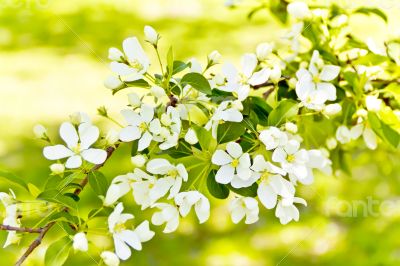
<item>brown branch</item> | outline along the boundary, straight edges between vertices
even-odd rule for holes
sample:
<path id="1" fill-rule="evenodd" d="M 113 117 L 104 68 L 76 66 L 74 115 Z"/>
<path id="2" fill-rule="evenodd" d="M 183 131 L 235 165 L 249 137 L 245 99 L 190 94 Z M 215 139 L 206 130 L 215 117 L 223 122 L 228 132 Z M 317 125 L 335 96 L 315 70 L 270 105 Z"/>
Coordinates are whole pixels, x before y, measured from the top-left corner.
<path id="1" fill-rule="evenodd" d="M 41 233 L 43 229 L 44 228 L 25 228 L 17 227 L 6 225 L 0 224 L 0 230 L 13 231 L 29 233 Z"/>
<path id="2" fill-rule="evenodd" d="M 49 223 L 41 229 L 41 231 L 38 237 L 33 241 L 25 252 L 15 264 L 16 266 L 20 266 L 28 257 L 41 243 L 43 239 L 47 233 L 53 226 L 55 223 L 55 221 Z M 106 149 L 107 153 L 107 157 L 105 161 L 101 164 L 100 164 L 93 166 L 91 170 L 87 173 L 85 177 L 81 182 L 80 184 L 81 188 L 77 188 L 74 192 L 75 195 L 79 195 L 87 184 L 88 183 L 89 173 L 96 170 L 100 169 L 111 156 L 115 150 L 118 146 L 117 144 L 116 147 L 109 147 Z M 64 208 L 64 211 L 68 211 L 68 208 Z"/>

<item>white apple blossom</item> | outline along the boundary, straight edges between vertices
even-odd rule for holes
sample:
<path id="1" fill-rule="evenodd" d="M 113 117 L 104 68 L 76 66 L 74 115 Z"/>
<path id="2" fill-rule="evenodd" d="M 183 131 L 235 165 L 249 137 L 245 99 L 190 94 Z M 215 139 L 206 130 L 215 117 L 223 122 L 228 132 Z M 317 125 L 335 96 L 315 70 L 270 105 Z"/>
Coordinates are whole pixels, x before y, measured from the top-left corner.
<path id="1" fill-rule="evenodd" d="M 131 214 L 123 213 L 122 212 L 124 208 L 122 203 L 119 203 L 115 208 L 108 218 L 108 225 L 109 231 L 113 236 L 116 255 L 122 260 L 127 260 L 131 256 L 131 252 L 130 247 L 136 250 L 142 250 L 142 242 L 149 241 L 153 237 L 155 233 L 149 229 L 149 222 L 145 221 L 143 222 L 133 230 L 127 229 L 125 223 L 129 220 L 133 219 L 135 217 Z"/>
<path id="2" fill-rule="evenodd" d="M 338 127 L 336 131 L 336 138 L 341 144 L 345 144 L 350 142 L 351 140 L 351 134 L 349 128 L 344 125 L 342 125 Z"/>
<path id="3" fill-rule="evenodd" d="M 287 10 L 289 14 L 290 15 L 294 18 L 301 20 L 309 18 L 311 16 L 311 12 L 308 6 L 305 2 L 295 1 L 296 2 L 292 2 L 287 6 Z"/>
<path id="4" fill-rule="evenodd" d="M 110 66 L 112 71 L 121 77 L 122 81 L 133 81 L 138 80 L 143 78 L 143 74 L 145 74 L 150 66 L 150 62 L 147 56 L 139 42 L 136 37 L 132 37 L 124 40 L 123 43 L 123 49 L 125 54 L 125 58 L 126 62 L 121 62 L 115 61 L 111 62 Z"/>
<path id="5" fill-rule="evenodd" d="M 307 108 L 319 111 L 323 109 L 326 101 L 332 101 L 336 100 L 336 89 L 334 85 L 329 82 L 335 79 L 339 74 L 340 70 L 340 66 L 329 65 L 325 65 L 320 57 L 319 52 L 315 50 L 311 59 L 308 70 L 301 68 L 296 74 L 298 81 L 296 85 L 296 93 L 301 101 Z"/>
<path id="6" fill-rule="evenodd" d="M 231 183 L 237 187 L 249 186 L 257 180 L 256 176 L 253 176 L 253 171 L 250 169 L 251 163 L 250 155 L 247 153 L 243 153 L 242 147 L 237 143 L 233 142 L 229 142 L 226 146 L 226 151 L 220 149 L 216 150 L 212 157 L 212 163 L 216 165 L 220 166 L 220 168 L 217 172 L 215 178 L 216 182 L 223 184 Z"/>
<path id="7" fill-rule="evenodd" d="M 100 256 L 105 264 L 105 265 L 110 266 L 118 266 L 120 265 L 120 261 L 118 257 L 114 252 L 108 251 L 103 251 Z"/>
<path id="8" fill-rule="evenodd" d="M 156 175 L 160 175 L 167 180 L 172 180 L 172 185 L 170 188 L 170 194 L 168 200 L 174 198 L 178 192 L 179 192 L 183 182 L 188 180 L 188 174 L 183 164 L 173 165 L 166 159 L 157 158 L 152 160 L 148 162 L 146 167 L 147 171 L 151 173 Z M 168 185 L 166 183 L 166 187 L 171 183 L 171 182 L 168 182 Z"/>
<path id="9" fill-rule="evenodd" d="M 114 76 L 110 76 L 105 80 L 104 81 L 104 86 L 108 89 L 112 90 L 116 90 L 121 88 L 124 87 L 124 83 L 118 78 Z"/>
<path id="10" fill-rule="evenodd" d="M 181 120 L 179 112 L 176 108 L 170 106 L 167 108 L 167 112 L 162 114 L 160 119 L 161 127 L 158 132 L 153 138 L 155 141 L 160 142 L 159 147 L 162 150 L 166 150 L 177 145 L 179 140 L 179 136 L 181 131 Z"/>
<path id="11" fill-rule="evenodd" d="M 257 71 L 258 60 L 256 54 L 245 54 L 241 60 L 242 70 L 241 74 L 232 64 L 227 63 L 222 66 L 222 72 L 225 77 L 227 81 L 226 85 L 220 87 L 219 89 L 223 91 L 231 92 L 241 101 L 245 100 L 248 96 L 250 91 L 251 86 L 255 86 L 264 83 L 268 80 L 271 73 L 271 70 L 267 68 L 263 68 Z"/>
<path id="12" fill-rule="evenodd" d="M 186 217 L 190 211 L 191 207 L 194 206 L 195 211 L 200 223 L 204 223 L 209 219 L 210 213 L 210 203 L 208 199 L 204 195 L 197 191 L 189 191 L 185 192 L 181 192 L 175 196 L 175 204 L 179 207 L 179 211 L 182 217 Z"/>
<path id="13" fill-rule="evenodd" d="M 128 123 L 128 126 L 122 129 L 120 133 L 120 137 L 121 141 L 128 142 L 139 139 L 138 146 L 138 151 L 142 151 L 148 147 L 153 139 L 153 135 L 158 134 L 161 128 L 160 121 L 156 118 L 154 118 L 154 108 L 147 104 L 142 104 L 139 113 L 137 113 L 132 110 L 127 109 L 120 111 Z"/>
<path id="14" fill-rule="evenodd" d="M 198 139 L 195 131 L 191 128 L 189 128 L 184 138 L 187 143 L 194 145 L 197 143 L 198 143 Z"/>
<path id="15" fill-rule="evenodd" d="M 279 200 L 275 213 L 276 217 L 280 219 L 280 223 L 282 224 L 286 224 L 293 220 L 298 222 L 299 218 L 299 211 L 295 205 L 293 204 L 295 203 L 299 203 L 304 205 L 307 206 L 307 204 L 305 200 L 301 198 L 295 197 L 293 198 Z"/>
<path id="16" fill-rule="evenodd" d="M 259 209 L 257 200 L 253 198 L 249 197 L 235 197 L 229 204 L 229 209 L 233 223 L 237 224 L 238 223 L 244 218 L 245 218 L 245 223 L 247 224 L 251 224 L 257 222 L 259 218 L 258 213 L 259 215 Z"/>
<path id="17" fill-rule="evenodd" d="M 88 251 L 88 241 L 84 232 L 80 232 L 76 234 L 75 234 L 73 238 L 73 247 L 75 251 L 79 251 L 86 252 Z"/>
<path id="18" fill-rule="evenodd" d="M 351 128 L 350 133 L 351 139 L 354 140 L 358 139 L 362 134 L 363 138 L 363 139 L 366 145 L 369 149 L 374 150 L 377 148 L 377 137 L 374 131 L 365 123 L 361 122 Z"/>
<path id="19" fill-rule="evenodd" d="M 267 59 L 272 52 L 274 48 L 274 44 L 270 43 L 262 43 L 258 45 L 257 44 L 256 53 L 258 60 L 263 61 Z"/>
<path id="20" fill-rule="evenodd" d="M 152 27 L 147 25 L 144 28 L 144 33 L 147 41 L 152 44 L 152 45 L 157 46 L 158 41 L 160 37 L 156 30 Z"/>
<path id="21" fill-rule="evenodd" d="M 230 122 L 240 122 L 243 120 L 243 116 L 241 112 L 243 110 L 243 106 L 241 102 L 239 101 L 224 101 L 219 104 L 210 120 L 209 120 L 205 126 L 206 129 L 209 130 L 211 129 L 212 135 L 215 139 L 217 137 L 217 133 L 218 125 L 219 125 L 221 121 Z"/>
<path id="22" fill-rule="evenodd" d="M 264 130 L 260 132 L 259 138 L 260 140 L 265 146 L 267 150 L 272 150 L 280 146 L 285 146 L 288 141 L 288 137 L 286 133 L 275 127 L 268 127 L 270 128 Z"/>
<path id="23" fill-rule="evenodd" d="M 300 149 L 300 144 L 297 140 L 291 139 L 293 140 L 289 140 L 285 146 L 276 148 L 271 156 L 273 161 L 281 164 L 282 169 L 286 171 L 289 175 L 289 177 L 294 184 L 298 180 L 304 184 L 309 184 L 313 182 L 312 172 L 307 165 L 309 161 L 309 157 L 308 152 L 304 149 Z"/>
<path id="24" fill-rule="evenodd" d="M 335 103 L 333 104 L 329 104 L 324 107 L 323 114 L 328 115 L 326 116 L 330 117 L 334 116 L 338 114 L 342 111 L 342 107 L 339 103 Z"/>
<path id="25" fill-rule="evenodd" d="M 99 129 L 95 126 L 88 123 L 83 123 L 79 125 L 78 132 L 72 124 L 68 122 L 64 122 L 60 128 L 60 135 L 67 145 L 68 146 L 60 145 L 48 146 L 44 148 L 43 153 L 46 158 L 50 160 L 57 160 L 65 158 L 68 158 L 65 164 L 66 168 L 79 168 L 82 164 L 82 158 L 87 161 L 94 164 L 101 164 L 107 159 L 107 152 L 101 149 L 90 148 L 97 140 L 99 137 Z"/>
<path id="26" fill-rule="evenodd" d="M 5 208 L 5 215 L 2 224 L 5 225 L 16 227 L 21 227 L 21 221 L 20 221 L 17 207 L 16 203 L 17 203 L 15 196 L 15 195 L 11 189 L 9 194 L 2 192 L 0 192 L 0 200 L 4 206 Z M 8 234 L 5 244 L 4 243 L 3 248 L 5 248 L 13 244 L 18 244 L 22 236 L 15 231 L 9 231 Z"/>
<path id="27" fill-rule="evenodd" d="M 163 231 L 165 233 L 169 233 L 173 232 L 178 228 L 179 224 L 179 213 L 178 208 L 170 204 L 164 203 L 157 203 L 152 206 L 153 207 L 158 208 L 160 211 L 154 213 L 151 220 L 153 224 L 159 226 L 165 223 L 166 225 Z"/>
<path id="28" fill-rule="evenodd" d="M 118 49 L 114 47 L 110 47 L 112 48 L 109 48 L 108 58 L 113 61 L 118 61 L 118 62 L 123 60 L 124 58 L 124 54 Z"/>

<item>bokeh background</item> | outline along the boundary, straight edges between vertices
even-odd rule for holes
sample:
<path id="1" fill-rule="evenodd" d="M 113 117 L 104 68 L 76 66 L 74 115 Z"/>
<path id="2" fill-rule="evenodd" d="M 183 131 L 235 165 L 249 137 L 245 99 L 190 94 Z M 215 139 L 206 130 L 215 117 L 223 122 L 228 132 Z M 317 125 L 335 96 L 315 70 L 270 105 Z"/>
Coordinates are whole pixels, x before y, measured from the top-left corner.
<path id="1" fill-rule="evenodd" d="M 161 48 L 165 53 L 171 43 L 178 59 L 189 59 L 195 56 L 204 63 L 208 53 L 216 48 L 226 60 L 237 62 L 241 54 L 254 50 L 259 42 L 278 40 L 286 28 L 266 12 L 259 12 L 251 21 L 246 18 L 251 1 L 245 1 L 245 6 L 238 9 L 227 9 L 221 0 L 67 0 L 26 0 L 22 1 L 0 0 L 0 168 L 12 171 L 41 188 L 49 174 L 48 163 L 41 155 L 42 142 L 34 140 L 32 130 L 33 124 L 42 123 L 49 128 L 51 136 L 56 136 L 58 124 L 67 119 L 69 114 L 84 110 L 106 127 L 105 123 L 96 117 L 96 107 L 106 105 L 113 114 L 126 104 L 125 94 L 121 93 L 113 97 L 102 85 L 104 78 L 109 74 L 107 52 L 110 46 L 119 46 L 124 38 L 134 35 L 141 36 L 144 25 L 151 25 L 162 34 Z M 179 230 L 171 235 L 162 234 L 159 229 L 155 238 L 144 245 L 143 251 L 134 253 L 128 265 L 343 265 L 400 265 L 400 154 L 383 146 L 377 151 L 366 151 L 361 142 L 350 155 L 352 175 L 318 176 L 314 186 L 301 189 L 300 194 L 310 205 L 301 209 L 301 219 L 286 226 L 281 226 L 272 212 L 261 208 L 260 221 L 253 225 L 233 225 L 223 201 L 214 200 L 210 222 L 199 226 L 193 216 L 183 219 Z M 377 40 L 390 36 L 400 36 L 400 5 L 398 1 L 343 1 L 334 1 L 349 8 L 358 5 L 378 6 L 389 13 L 389 26 L 385 25 L 379 18 L 358 16 L 352 20 L 353 31 L 363 40 L 370 36 Z M 98 265 L 101 250 L 110 246 L 100 233 L 93 232 L 89 235 L 91 240 L 104 246 L 99 249 L 93 248 L 89 254 L 71 252 L 67 265 Z M 127 156 L 128 150 L 122 147 L 103 170 L 110 180 L 116 175 L 130 171 L 132 167 Z M 22 252 L 20 247 L 15 246 L 0 250 L 1 265 L 11 265 Z M 26 265 L 41 265 L 46 245 L 57 236 L 55 229 Z M 83 193 L 82 200 L 90 206 L 99 206 L 101 201 L 88 200 L 95 197 L 89 189 Z M 128 209 L 135 214 L 137 222 L 150 216 L 137 210 L 132 202 Z M 0 180 L 0 191 L 8 191 L 8 186 Z M 29 236 L 20 243 L 22 248 L 32 240 Z M 6 232 L 0 232 L 0 243 L 4 243 Z M 316 4 L 327 4 L 329 1 L 312 1 Z M 15 189 L 17 195 L 23 197 L 23 191 Z"/>

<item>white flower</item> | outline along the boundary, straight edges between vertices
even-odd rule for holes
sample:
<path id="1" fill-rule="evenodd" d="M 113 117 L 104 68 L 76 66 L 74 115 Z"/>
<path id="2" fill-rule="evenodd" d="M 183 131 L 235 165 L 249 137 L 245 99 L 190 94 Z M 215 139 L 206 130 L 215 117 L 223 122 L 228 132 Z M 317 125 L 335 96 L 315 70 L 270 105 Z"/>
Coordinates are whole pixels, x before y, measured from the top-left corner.
<path id="1" fill-rule="evenodd" d="M 152 44 L 152 45 L 157 46 L 158 41 L 160 37 L 156 30 L 152 27 L 147 25 L 144 28 L 144 33 L 147 41 Z"/>
<path id="2" fill-rule="evenodd" d="M 75 251 L 79 251 L 86 252 L 88 251 L 88 241 L 84 232 L 80 232 L 76 234 L 75 234 L 73 238 L 73 247 Z"/>
<path id="3" fill-rule="evenodd" d="M 260 132 L 259 138 L 263 143 L 268 151 L 284 145 L 288 142 L 288 137 L 286 133 L 275 127 L 269 127 L 269 128 Z"/>
<path id="4" fill-rule="evenodd" d="M 128 259 L 131 255 L 131 251 L 129 246 L 136 250 L 142 250 L 142 242 L 149 241 L 153 237 L 155 233 L 149 229 L 149 222 L 145 221 L 143 222 L 133 230 L 126 229 L 125 223 L 129 220 L 135 217 L 131 214 L 122 213 L 123 209 L 123 204 L 119 203 L 115 208 L 108 218 L 108 223 L 109 231 L 113 236 L 116 254 L 120 259 L 124 260 Z"/>
<path id="5" fill-rule="evenodd" d="M 377 137 L 373 130 L 368 126 L 364 125 L 364 123 L 360 123 L 351 128 L 350 133 L 350 135 L 353 140 L 358 139 L 362 134 L 365 143 L 368 148 L 372 150 L 376 149 L 377 147 Z"/>
<path id="6" fill-rule="evenodd" d="M 51 170 L 53 174 L 61 174 L 65 171 L 65 167 L 64 165 L 59 163 L 55 163 L 55 164 L 50 165 L 50 170 Z"/>
<path id="7" fill-rule="evenodd" d="M 311 12 L 307 4 L 303 2 L 291 2 L 287 7 L 287 12 L 293 17 L 300 20 L 308 18 L 311 16 Z"/>
<path id="8" fill-rule="evenodd" d="M 131 156 L 131 161 L 134 166 L 139 167 L 143 167 L 145 164 L 147 160 L 147 156 L 145 155 L 140 154 L 136 155 L 132 157 Z"/>
<path id="9" fill-rule="evenodd" d="M 193 59 L 190 59 L 188 63 L 190 64 L 190 72 L 201 73 L 203 72 L 202 67 L 200 63 L 196 58 L 191 58 Z"/>
<path id="10" fill-rule="evenodd" d="M 151 220 L 153 224 L 158 226 L 163 224 L 166 223 L 166 228 L 162 231 L 165 233 L 169 233 L 173 232 L 178 228 L 179 224 L 179 213 L 178 209 L 174 206 L 170 204 L 162 203 L 158 203 L 153 206 L 161 210 L 160 211 L 154 213 Z"/>
<path id="11" fill-rule="evenodd" d="M 255 171 L 261 174 L 261 182 L 258 187 L 257 194 L 261 202 L 266 208 L 271 209 L 275 207 L 277 202 L 278 196 L 285 197 L 293 197 L 295 193 L 295 189 L 293 184 L 287 180 L 282 177 L 287 173 L 282 169 L 266 161 L 262 155 L 258 155 L 254 158 L 254 162 L 252 168 Z"/>
<path id="12" fill-rule="evenodd" d="M 110 251 L 103 251 L 100 256 L 105 264 L 108 266 L 119 266 L 120 262 L 120 261 L 117 255 L 114 253 Z"/>
<path id="13" fill-rule="evenodd" d="M 256 199 L 249 197 L 237 197 L 230 202 L 229 206 L 229 210 L 231 213 L 231 217 L 232 221 L 236 224 L 240 222 L 243 218 L 245 218 L 245 222 L 246 224 L 250 224 L 254 223 L 258 221 L 259 217 L 258 218 L 259 210 L 258 203 Z"/>
<path id="14" fill-rule="evenodd" d="M 142 104 L 139 114 L 131 110 L 122 110 L 121 112 L 124 117 L 129 125 L 121 130 L 120 135 L 121 141 L 128 142 L 139 139 L 138 146 L 138 151 L 142 151 L 147 148 L 150 144 L 153 138 L 153 134 L 159 133 L 161 127 L 159 119 L 154 118 L 154 110 L 151 106 L 146 104 Z"/>
<path id="15" fill-rule="evenodd" d="M 245 100 L 248 96 L 250 91 L 250 87 L 253 86 L 259 85 L 267 81 L 271 73 L 271 70 L 267 68 L 263 68 L 255 73 L 258 63 L 257 56 L 254 54 L 245 54 L 241 60 L 242 69 L 242 73 L 239 73 L 235 67 L 231 64 L 224 64 L 222 67 L 222 74 L 226 77 L 227 81 L 226 85 L 220 87 L 220 90 L 231 92 L 241 101 Z"/>
<path id="16" fill-rule="evenodd" d="M 188 141 L 188 143 L 193 145 L 197 143 L 198 143 L 198 139 L 195 131 L 191 128 L 189 128 L 184 138 L 187 143 Z"/>
<path id="17" fill-rule="evenodd" d="M 267 59 L 268 57 L 272 52 L 274 48 L 274 44 L 270 43 L 262 43 L 258 45 L 256 49 L 256 53 L 258 60 L 263 61 Z"/>
<path id="18" fill-rule="evenodd" d="M 10 190 L 10 194 L 4 193 L 5 192 L 0 192 L 0 200 L 3 204 L 5 208 L 5 216 L 3 221 L 2 224 L 15 227 L 21 227 L 21 224 L 17 208 L 15 195 L 11 189 Z M 13 244 L 17 244 L 20 240 L 22 236 L 15 231 L 9 231 L 8 234 L 6 241 L 3 247 L 4 249 L 8 246 Z"/>
<path id="19" fill-rule="evenodd" d="M 300 143 L 296 140 L 290 140 L 285 146 L 276 148 L 272 155 L 272 160 L 281 164 L 282 169 L 289 173 L 289 176 L 292 182 L 299 181 L 304 184 L 309 184 L 313 182 L 312 172 L 307 166 L 309 159 L 307 151 L 303 149 L 299 149 Z"/>
<path id="20" fill-rule="evenodd" d="M 381 110 L 382 104 L 382 100 L 380 99 L 376 96 L 368 95 L 365 100 L 368 111 L 379 112 Z"/>
<path id="21" fill-rule="evenodd" d="M 118 143 L 119 137 L 119 132 L 113 128 L 111 128 L 107 133 L 106 137 L 105 135 L 105 140 L 107 145 L 114 145 L 117 141 Z"/>
<path id="22" fill-rule="evenodd" d="M 163 142 L 158 146 L 162 150 L 166 150 L 178 144 L 180 131 L 181 131 L 181 121 L 179 111 L 175 108 L 171 106 L 167 107 L 167 112 L 162 114 L 160 119 L 161 123 L 161 127 L 156 136 L 154 136 L 154 140 L 158 142 Z"/>
<path id="23" fill-rule="evenodd" d="M 351 141 L 351 137 L 350 130 L 344 125 L 342 125 L 338 127 L 336 131 L 336 138 L 341 144 L 345 144 Z"/>
<path id="24" fill-rule="evenodd" d="M 211 52 L 207 57 L 209 64 L 209 65 L 213 65 L 218 64 L 221 58 L 221 54 L 217 51 L 215 50 Z"/>
<path id="25" fill-rule="evenodd" d="M 311 168 L 318 169 L 326 174 L 331 175 L 332 173 L 332 162 L 329 158 L 329 151 L 323 148 L 318 150 L 317 149 L 309 150 L 308 151 L 309 161 L 307 162 L 307 166 Z"/>
<path id="26" fill-rule="evenodd" d="M 253 172 L 250 168 L 251 164 L 250 155 L 247 153 L 243 153 L 241 146 L 237 143 L 233 142 L 229 142 L 226 146 L 226 152 L 222 150 L 216 150 L 212 157 L 212 163 L 216 165 L 221 166 L 217 172 L 215 178 L 217 183 L 225 184 L 232 183 L 232 185 L 237 182 L 244 181 L 253 181 L 252 179 Z"/>
<path id="27" fill-rule="evenodd" d="M 323 111 L 324 114 L 330 117 L 334 116 L 341 112 L 342 110 L 342 106 L 338 103 L 334 103 L 336 104 L 332 104 L 326 105 Z"/>
<path id="28" fill-rule="evenodd" d="M 48 146 L 44 148 L 43 153 L 46 158 L 50 160 L 57 160 L 69 157 L 68 158 L 65 164 L 66 168 L 79 168 L 82 164 L 82 158 L 87 161 L 94 164 L 101 164 L 107 159 L 107 152 L 103 150 L 99 149 L 90 148 L 97 140 L 99 136 L 99 129 L 95 126 L 88 123 L 83 123 L 78 126 L 78 133 L 72 124 L 68 122 L 64 122 L 60 128 L 60 135 L 67 145 L 67 147 L 63 145 Z"/>
<path id="29" fill-rule="evenodd" d="M 167 96 L 164 89 L 162 87 L 158 86 L 152 86 L 150 89 L 151 94 L 156 98 L 161 98 Z"/>
<path id="30" fill-rule="evenodd" d="M 137 95 L 139 94 L 134 93 L 130 93 L 126 96 L 128 96 L 128 100 L 131 107 L 136 108 L 137 108 L 142 105 L 142 102 L 139 96 Z"/>
<path id="31" fill-rule="evenodd" d="M 243 106 L 241 102 L 239 101 L 224 101 L 219 104 L 219 105 L 211 118 L 207 123 L 205 126 L 206 129 L 212 131 L 212 135 L 215 139 L 217 137 L 217 133 L 218 125 L 219 125 L 221 121 L 230 122 L 240 122 L 243 120 L 243 116 L 241 112 L 243 110 Z"/>
<path id="32" fill-rule="evenodd" d="M 298 221 L 299 219 L 299 211 L 295 205 L 292 203 L 299 203 L 304 205 L 307 206 L 307 204 L 305 200 L 301 198 L 295 197 L 290 199 L 283 199 L 278 202 L 277 207 L 275 212 L 276 218 L 277 216 L 280 220 L 281 225 L 282 224 L 286 224 L 293 220 Z"/>
<path id="33" fill-rule="evenodd" d="M 126 56 L 127 63 L 129 63 L 129 65 L 122 63 L 114 61 L 110 63 L 111 70 L 117 74 L 126 81 L 134 81 L 143 78 L 143 74 L 145 74 L 150 66 L 150 62 L 141 45 L 136 37 L 131 37 L 123 41 L 123 49 Z"/>
<path id="34" fill-rule="evenodd" d="M 110 76 L 104 81 L 104 85 L 107 89 L 114 90 L 121 88 L 124 86 L 124 83 L 118 78 L 114 76 Z"/>
<path id="35" fill-rule="evenodd" d="M 42 125 L 40 124 L 38 124 L 34 126 L 33 130 L 35 137 L 40 139 L 41 138 L 45 138 L 47 133 L 47 132 L 46 128 Z"/>
<path id="36" fill-rule="evenodd" d="M 326 101 L 332 101 L 336 100 L 336 89 L 334 85 L 328 82 L 335 79 L 339 74 L 340 70 L 340 66 L 328 65 L 324 65 L 322 60 L 319 55 L 319 51 L 315 50 L 312 57 L 308 70 L 302 68 L 296 73 L 298 80 L 296 87 L 296 93 L 301 101 L 307 108 L 315 110 L 322 110 Z"/>
<path id="37" fill-rule="evenodd" d="M 280 66 L 279 65 L 275 65 L 272 69 L 271 71 L 270 78 L 271 81 L 276 84 L 280 81 L 282 74 L 282 70 Z"/>
<path id="38" fill-rule="evenodd" d="M 197 191 L 190 191 L 186 192 L 181 192 L 175 196 L 175 202 L 178 207 L 179 205 L 179 211 L 182 217 L 186 217 L 190 211 L 191 207 L 194 206 L 196 214 L 198 218 L 200 223 L 203 223 L 209 219 L 210 213 L 210 203 L 208 199 L 204 195 Z"/>
<path id="39" fill-rule="evenodd" d="M 108 49 L 110 50 L 109 51 L 108 58 L 113 61 L 120 61 L 124 59 L 124 55 L 119 49 L 112 47 Z"/>
<path id="40" fill-rule="evenodd" d="M 187 182 L 188 178 L 188 174 L 183 164 L 173 165 L 166 159 L 154 159 L 149 161 L 146 167 L 147 171 L 153 174 L 157 175 L 161 175 L 169 180 L 173 180 L 173 184 L 170 188 L 170 192 L 169 199 L 173 198 L 179 191 L 181 187 L 183 181 Z"/>
<path id="41" fill-rule="evenodd" d="M 88 114 L 84 112 L 76 112 L 70 115 L 70 119 L 71 123 L 75 125 L 79 125 L 83 123 L 86 123 L 91 124 L 91 120 Z"/>

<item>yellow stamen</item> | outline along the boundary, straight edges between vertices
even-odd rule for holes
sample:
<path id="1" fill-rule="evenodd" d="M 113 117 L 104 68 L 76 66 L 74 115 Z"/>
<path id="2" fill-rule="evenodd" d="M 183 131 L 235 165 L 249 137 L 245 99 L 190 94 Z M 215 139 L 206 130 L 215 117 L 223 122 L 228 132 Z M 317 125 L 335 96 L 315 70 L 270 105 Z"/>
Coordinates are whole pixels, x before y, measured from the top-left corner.
<path id="1" fill-rule="evenodd" d="M 234 159 L 231 163 L 231 165 L 235 168 L 238 166 L 239 162 L 237 159 Z"/>

